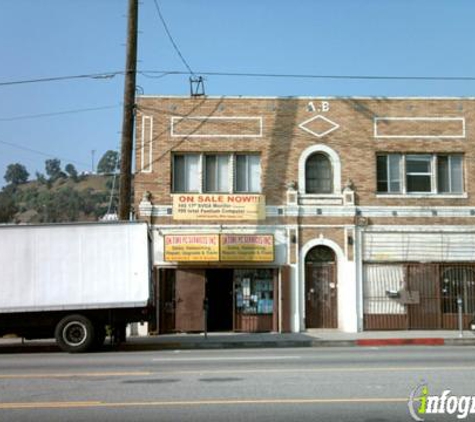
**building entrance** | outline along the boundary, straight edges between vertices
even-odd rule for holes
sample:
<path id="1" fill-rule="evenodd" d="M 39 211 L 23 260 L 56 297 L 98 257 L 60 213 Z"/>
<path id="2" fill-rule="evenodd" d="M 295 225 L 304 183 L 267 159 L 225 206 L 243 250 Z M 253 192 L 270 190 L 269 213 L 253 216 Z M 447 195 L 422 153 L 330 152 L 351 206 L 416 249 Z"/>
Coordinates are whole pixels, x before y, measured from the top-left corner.
<path id="1" fill-rule="evenodd" d="M 208 309 L 207 324 L 208 331 L 233 331 L 233 269 L 208 269 L 206 272 L 206 295 Z"/>
<path id="2" fill-rule="evenodd" d="M 325 246 L 317 246 L 309 251 L 306 257 L 305 266 L 306 322 L 306 328 L 338 328 L 337 301 L 337 286 L 335 254 L 331 249 Z"/>
<path id="3" fill-rule="evenodd" d="M 159 319 L 158 326 L 160 334 L 179 332 L 202 332 L 206 329 L 211 332 L 226 331 L 263 332 L 279 330 L 278 319 L 278 284 L 277 271 L 270 268 L 191 268 L 184 267 L 175 269 L 161 269 L 159 273 L 158 298 L 157 303 L 159 308 L 158 315 Z M 286 297 L 282 302 L 282 311 L 284 315 L 283 329 L 288 330 L 289 308 L 289 280 L 286 275 L 281 281 L 285 286 Z M 204 313 L 207 306 L 207 315 Z"/>

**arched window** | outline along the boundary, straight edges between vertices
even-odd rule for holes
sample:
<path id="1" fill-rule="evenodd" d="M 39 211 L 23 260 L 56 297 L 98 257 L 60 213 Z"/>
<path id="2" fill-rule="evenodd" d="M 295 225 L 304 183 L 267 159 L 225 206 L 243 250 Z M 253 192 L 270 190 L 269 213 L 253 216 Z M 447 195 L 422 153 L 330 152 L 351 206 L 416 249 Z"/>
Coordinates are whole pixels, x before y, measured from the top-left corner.
<path id="1" fill-rule="evenodd" d="M 331 162 L 327 155 L 322 153 L 314 153 L 308 157 L 305 166 L 305 183 L 306 193 L 315 194 L 324 194 L 333 193 L 333 175 Z"/>
<path id="2" fill-rule="evenodd" d="M 312 248 L 307 254 L 305 258 L 305 263 L 308 264 L 327 263 L 336 261 L 335 253 L 332 249 L 326 246 L 322 245 L 317 246 Z"/>
<path id="3" fill-rule="evenodd" d="M 341 164 L 339 156 L 336 151 L 324 144 L 319 144 L 315 145 L 311 145 L 302 152 L 299 158 L 298 169 L 298 189 L 299 193 L 302 197 L 315 195 L 341 195 Z M 312 179 L 321 178 L 321 182 L 314 183 Z M 318 202 L 318 197 L 316 199 Z"/>

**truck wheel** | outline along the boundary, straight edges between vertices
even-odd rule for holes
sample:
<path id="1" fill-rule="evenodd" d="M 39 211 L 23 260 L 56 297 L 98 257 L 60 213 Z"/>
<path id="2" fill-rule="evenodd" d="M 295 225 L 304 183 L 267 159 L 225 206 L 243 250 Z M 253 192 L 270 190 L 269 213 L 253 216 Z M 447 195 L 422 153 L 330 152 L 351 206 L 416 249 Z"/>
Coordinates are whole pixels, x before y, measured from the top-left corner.
<path id="1" fill-rule="evenodd" d="M 88 351 L 93 347 L 95 338 L 96 338 L 93 324 L 89 319 L 81 315 L 68 315 L 61 320 L 57 325 L 55 331 L 55 336 L 58 346 L 64 351 L 71 353 L 79 353 Z"/>

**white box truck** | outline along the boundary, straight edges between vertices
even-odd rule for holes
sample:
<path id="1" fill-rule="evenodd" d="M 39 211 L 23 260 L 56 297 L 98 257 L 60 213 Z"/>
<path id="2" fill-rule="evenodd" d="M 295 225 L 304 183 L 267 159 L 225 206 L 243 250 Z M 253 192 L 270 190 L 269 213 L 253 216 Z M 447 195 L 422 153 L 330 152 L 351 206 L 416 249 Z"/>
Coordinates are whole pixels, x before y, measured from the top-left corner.
<path id="1" fill-rule="evenodd" d="M 0 226 L 0 337 L 11 333 L 27 339 L 55 338 L 60 348 L 68 352 L 83 352 L 93 350 L 105 341 L 107 327 L 121 339 L 125 339 L 125 328 L 127 323 L 149 320 L 154 314 L 150 258 L 150 238 L 147 224 L 143 222 L 111 222 L 105 223 L 90 223 Z"/>

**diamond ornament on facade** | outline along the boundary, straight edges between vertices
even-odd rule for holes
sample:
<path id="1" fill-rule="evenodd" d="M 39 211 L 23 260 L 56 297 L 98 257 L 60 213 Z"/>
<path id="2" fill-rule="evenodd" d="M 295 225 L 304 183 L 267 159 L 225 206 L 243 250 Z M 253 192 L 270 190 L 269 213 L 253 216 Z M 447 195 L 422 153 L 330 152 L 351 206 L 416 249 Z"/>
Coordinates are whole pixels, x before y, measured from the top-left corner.
<path id="1" fill-rule="evenodd" d="M 322 137 L 339 128 L 340 125 L 321 115 L 317 115 L 303 122 L 299 126 L 300 128 L 316 137 Z"/>

